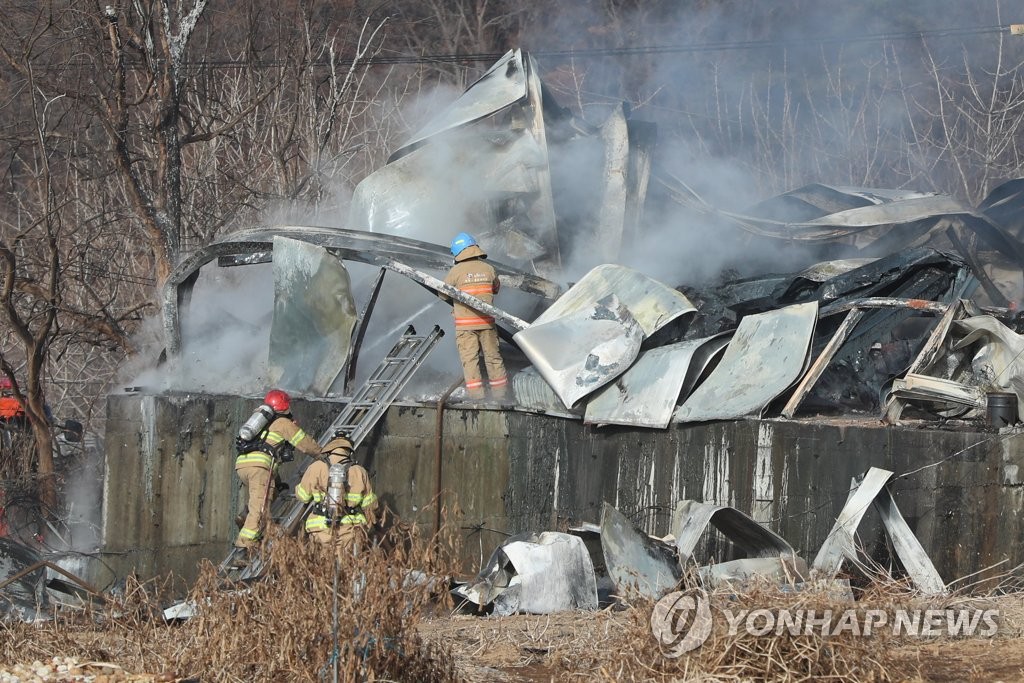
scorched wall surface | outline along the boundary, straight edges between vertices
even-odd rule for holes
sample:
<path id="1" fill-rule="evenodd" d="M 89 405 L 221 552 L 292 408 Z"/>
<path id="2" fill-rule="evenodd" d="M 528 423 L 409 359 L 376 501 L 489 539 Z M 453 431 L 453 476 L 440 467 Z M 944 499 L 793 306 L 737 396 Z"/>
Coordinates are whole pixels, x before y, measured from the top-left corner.
<path id="1" fill-rule="evenodd" d="M 748 420 L 672 426 L 666 430 L 587 426 L 564 418 L 507 410 L 486 410 L 459 405 L 444 409 L 441 442 L 441 499 L 464 534 L 466 570 L 475 570 L 507 533 L 563 528 L 569 522 L 598 521 L 601 502 L 612 503 L 652 534 L 668 534 L 672 508 L 680 498 L 730 504 L 778 531 L 810 562 L 831 527 L 847 496 L 851 478 L 874 465 L 907 475 L 894 484 L 897 503 L 946 582 L 1009 558 L 1012 567 L 1024 560 L 1020 514 L 1024 481 L 1024 435 L 883 426 L 872 420 Z M 103 525 L 103 559 L 123 575 L 133 570 L 144 577 L 170 572 L 190 582 L 201 559 L 222 560 L 236 532 L 233 519 L 240 503 L 233 468 L 235 431 L 257 405 L 259 400 L 225 396 L 128 394 L 109 397 Z M 356 454 L 370 471 L 376 491 L 401 517 L 429 531 L 435 522 L 437 421 L 436 405 L 394 405 Z M 339 403 L 297 401 L 293 412 L 302 426 L 314 435 L 327 426 Z M 874 513 L 869 513 L 861 530 L 862 543 L 878 558 L 888 556 Z M 711 538 L 706 550 L 728 560 L 728 551 Z"/>

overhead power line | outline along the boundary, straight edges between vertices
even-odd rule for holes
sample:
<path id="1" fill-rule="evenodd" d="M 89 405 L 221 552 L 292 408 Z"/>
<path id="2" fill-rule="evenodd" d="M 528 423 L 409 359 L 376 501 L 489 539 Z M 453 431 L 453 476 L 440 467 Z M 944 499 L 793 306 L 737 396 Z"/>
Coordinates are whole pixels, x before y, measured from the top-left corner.
<path id="1" fill-rule="evenodd" d="M 928 31 L 902 31 L 854 36 L 811 36 L 781 40 L 758 40 L 722 41 L 703 43 L 679 43 L 664 45 L 639 45 L 620 47 L 601 47 L 555 50 L 529 50 L 530 54 L 540 58 L 593 58 L 600 57 L 691 53 L 767 49 L 781 47 L 801 47 L 827 45 L 838 45 L 977 36 L 1000 34 L 1011 35 L 1019 25 L 996 26 L 936 29 Z M 413 55 L 409 54 L 379 55 L 360 60 L 365 65 L 425 65 L 429 63 L 456 63 L 470 61 L 497 61 L 505 53 L 501 52 L 455 52 L 451 53 Z M 249 62 L 242 60 L 204 59 L 188 62 L 188 66 L 204 66 L 216 68 L 237 68 Z M 266 67 L 285 66 L 285 60 L 258 61 L 258 66 Z M 341 58 L 336 61 L 344 65 L 353 60 Z"/>
<path id="2" fill-rule="evenodd" d="M 540 59 L 593 59 L 597 58 L 756 50 L 778 48 L 857 44 L 991 35 L 995 34 L 1018 35 L 1020 24 L 1001 25 L 890 32 L 873 34 L 830 36 L 820 35 L 788 39 L 729 41 L 656 45 L 567 49 L 530 50 L 530 54 Z M 365 65 L 402 65 L 455 64 L 496 61 L 503 56 L 503 52 L 482 52 L 478 53 L 447 53 L 420 55 L 398 54 L 373 56 L 358 61 Z M 223 69 L 252 68 L 279 68 L 293 63 L 288 60 L 280 59 L 255 61 L 248 59 L 198 59 L 184 61 L 185 67 Z M 65 69 L 80 66 L 95 67 L 94 61 L 83 60 L 43 67 L 50 69 Z M 333 61 L 315 60 L 313 66 L 350 65 L 356 60 L 348 58 L 339 58 Z"/>

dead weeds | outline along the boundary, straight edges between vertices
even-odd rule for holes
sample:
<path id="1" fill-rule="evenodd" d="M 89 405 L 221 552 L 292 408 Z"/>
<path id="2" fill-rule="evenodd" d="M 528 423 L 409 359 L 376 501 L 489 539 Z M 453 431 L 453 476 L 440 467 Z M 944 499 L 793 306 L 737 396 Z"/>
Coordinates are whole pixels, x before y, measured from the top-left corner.
<path id="1" fill-rule="evenodd" d="M 377 546 L 363 551 L 350 562 L 335 566 L 333 554 L 311 543 L 285 538 L 277 539 L 268 555 L 269 569 L 262 580 L 226 585 L 208 562 L 188 598 L 198 606 L 198 615 L 183 623 L 169 624 L 163 620 L 161 607 L 166 605 L 164 585 L 129 580 L 125 591 L 104 607 L 77 613 L 59 612 L 52 621 L 34 624 L 12 623 L 0 625 L 0 663 L 7 665 L 39 659 L 45 661 L 55 654 L 114 663 L 128 671 L 145 671 L 181 679 L 209 681 L 332 681 L 335 665 L 340 681 L 406 680 L 447 682 L 456 678 L 449 654 L 443 644 L 424 644 L 414 628 L 427 608 L 447 599 L 447 581 L 428 578 L 448 576 L 454 555 L 449 547 L 439 548 L 404 531 L 409 536 L 385 551 Z M 336 591 L 338 609 L 335 621 L 334 596 Z"/>
<path id="2" fill-rule="evenodd" d="M 483 617 L 460 614 L 423 622 L 418 628 L 427 642 L 449 642 L 459 677 L 471 682 L 544 681 L 933 681 L 974 680 L 1020 680 L 1024 651 L 1021 635 L 1021 595 L 970 597 L 960 594 L 927 599 L 914 592 L 905 581 L 874 580 L 859 590 L 856 603 L 841 598 L 832 587 L 814 586 L 798 592 L 769 585 L 752 585 L 740 590 L 715 590 L 708 596 L 712 606 L 712 631 L 702 646 L 673 658 L 653 635 L 651 625 L 652 603 L 641 601 L 596 612 L 539 616 Z M 895 610 L 955 609 L 966 606 L 975 609 L 1000 609 L 1000 630 L 995 638 L 911 637 L 880 627 L 867 637 L 854 628 L 835 632 L 842 613 L 851 608 L 862 617 L 869 609 L 893 614 Z M 782 611 L 815 610 L 816 615 L 832 612 L 831 628 L 824 633 L 820 627 L 792 635 L 788 628 L 760 635 L 747 632 L 744 624 L 731 630 L 725 611 L 732 617 L 764 609 L 777 616 Z M 980 668 L 972 658 L 976 656 L 986 658 Z M 945 667 L 944 658 L 957 666 Z"/>

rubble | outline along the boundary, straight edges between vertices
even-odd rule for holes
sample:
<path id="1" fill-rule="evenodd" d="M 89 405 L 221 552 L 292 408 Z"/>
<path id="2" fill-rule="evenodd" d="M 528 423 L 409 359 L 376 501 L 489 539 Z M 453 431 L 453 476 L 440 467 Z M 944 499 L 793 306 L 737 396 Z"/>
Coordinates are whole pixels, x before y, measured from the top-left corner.
<path id="1" fill-rule="evenodd" d="M 900 512 L 887 485 L 894 473 L 873 467 L 861 479 L 853 482 L 849 497 L 810 568 L 786 539 L 732 506 L 680 499 L 672 515 L 671 535 L 663 539 L 647 535 L 611 504 L 603 504 L 600 525 L 587 523 L 569 529 L 571 535 L 553 532 L 521 534 L 510 538 L 497 548 L 474 582 L 455 584 L 451 594 L 495 615 L 506 616 L 517 613 L 549 614 L 566 611 L 594 609 L 608 598 L 629 601 L 637 598 L 652 601 L 695 581 L 707 589 L 718 587 L 734 589 L 753 582 L 776 584 L 783 590 L 825 589 L 841 600 L 854 600 L 848 579 L 836 578 L 845 560 L 862 567 L 855 535 L 868 508 L 874 506 L 904 570 L 922 595 L 945 595 L 945 584 Z M 706 543 L 713 528 L 727 543 L 709 551 Z"/>
<path id="2" fill-rule="evenodd" d="M 673 556 L 670 547 L 649 537 L 638 529 L 618 510 L 606 503 L 602 507 L 600 530 L 603 554 L 608 574 L 615 586 L 617 595 L 627 598 L 640 596 L 655 601 L 676 586 L 682 577 L 682 569 Z"/>
<path id="3" fill-rule="evenodd" d="M 853 480 L 848 498 L 832 530 L 819 550 L 812 564 L 813 571 L 833 579 L 846 559 L 858 565 L 860 561 L 855 536 L 867 509 L 873 505 L 880 515 L 886 534 L 892 542 L 900 561 L 917 588 L 925 595 L 936 595 L 945 593 L 945 585 L 931 561 L 900 512 L 887 485 L 894 476 L 894 472 L 872 467 L 860 481 Z"/>
<path id="4" fill-rule="evenodd" d="M 595 610 L 598 605 L 596 578 L 590 556 L 582 540 L 576 536 L 555 532 L 544 532 L 539 534 L 524 534 L 511 537 L 495 550 L 475 581 L 455 586 L 451 592 L 457 599 L 472 602 L 479 608 L 492 607 L 494 614 L 503 616 L 518 613 L 547 614 L 570 610 Z"/>
<path id="5" fill-rule="evenodd" d="M 186 305 L 199 268 L 213 261 L 230 267 L 274 260 L 276 284 L 271 358 L 282 358 L 297 338 L 316 342 L 293 357 L 294 365 L 271 361 L 278 379 L 313 394 L 325 395 L 341 372 L 352 377 L 361 339 L 385 270 L 424 286 L 423 307 L 442 293 L 494 317 L 527 366 L 510 377 L 518 409 L 601 425 L 670 429 L 681 423 L 761 417 L 792 419 L 813 413 L 866 413 L 895 423 L 907 407 L 924 407 L 938 419 L 981 412 L 991 389 L 1011 390 L 1024 402 L 1024 373 L 1017 366 L 1024 340 L 1005 323 L 1015 316 L 1010 304 L 1024 297 L 1024 248 L 1018 238 L 1023 180 L 1001 185 L 976 209 L 952 197 L 923 192 L 810 184 L 764 201 L 740 214 L 712 208 L 650 167 L 650 137 L 618 107 L 599 128 L 575 120 L 549 97 L 528 54 L 511 50 L 455 101 L 402 144 L 355 192 L 349 223 L 367 231 L 301 226 L 242 230 L 194 253 L 173 272 L 164 295 L 169 353 L 180 351 L 180 307 Z M 455 587 L 454 595 L 498 614 L 596 608 L 602 583 L 621 596 L 655 599 L 679 584 L 688 568 L 709 584 L 760 578 L 787 584 L 807 577 L 807 565 L 786 541 L 732 506 L 681 500 L 673 523 L 674 545 L 648 536 L 606 503 L 598 527 L 570 535 L 546 532 L 516 536 L 497 548 L 475 581 Z M 716 241 L 727 229 L 743 232 L 744 258 L 766 245 L 787 247 L 779 272 L 749 272 L 700 289 L 681 271 L 668 283 L 619 264 L 627 238 L 641 236 L 647 184 L 653 174 L 680 203 L 715 217 Z M 924 593 L 945 588 L 886 487 L 894 474 L 873 469 L 853 488 L 846 508 L 813 565 L 818 572 L 832 578 L 844 560 L 857 560 L 853 537 L 867 507 L 875 505 L 907 571 Z M 446 247 L 410 238 L 465 225 L 480 226 L 479 237 L 493 245 L 502 284 L 534 297 L 515 314 L 447 286 L 430 272 L 446 270 L 452 261 Z M 559 154 L 571 145 L 592 145 L 604 154 L 591 203 L 570 215 L 558 199 Z M 344 260 L 370 264 L 383 269 L 358 316 Z M 710 525 L 732 542 L 726 558 L 700 552 L 699 544 Z M 482 179 L 474 197 L 458 191 L 455 166 Z M 587 225 L 587 255 L 571 254 L 571 232 Z M 600 538 L 600 563 L 580 539 L 589 534 Z M 584 265 L 592 268 L 570 288 L 559 282 Z"/>
<path id="6" fill-rule="evenodd" d="M 684 182 L 650 165 L 654 130 L 615 107 L 602 126 L 587 125 L 557 105 L 542 85 L 530 55 L 513 49 L 404 143 L 356 189 L 348 222 L 366 231 L 307 226 L 286 226 L 238 231 L 194 253 L 172 272 L 164 296 L 168 354 L 180 351 L 179 306 L 187 305 L 198 269 L 216 258 L 222 266 L 267 262 L 276 250 L 277 289 L 270 364 L 275 376 L 322 396 L 339 373 L 350 383 L 360 344 L 349 341 L 356 323 L 364 330 L 372 305 L 357 317 L 342 260 L 374 264 L 492 315 L 562 404 L 557 407 L 528 374 L 510 382 L 523 388 L 526 409 L 582 418 L 589 423 L 667 429 L 671 423 L 732 419 L 748 416 L 880 411 L 889 421 L 898 420 L 905 401 L 919 402 L 926 371 L 956 313 L 947 308 L 974 297 L 997 308 L 985 311 L 1007 320 L 1009 303 L 1024 297 L 1024 246 L 1017 238 L 1021 180 L 998 186 L 976 209 L 952 197 L 929 192 L 810 184 L 762 201 L 743 212 L 723 211 L 702 201 Z M 785 244 L 793 272 L 755 273 L 722 282 L 716 287 L 693 288 L 683 272 L 667 284 L 618 264 L 624 243 L 641 234 L 648 184 L 653 176 L 668 192 L 668 198 L 715 220 L 716 240 L 743 234 L 747 252 Z M 468 225 L 492 246 L 502 284 L 533 295 L 533 315 L 518 315 L 447 288 L 428 271 L 444 271 L 451 263 L 447 248 L 409 237 L 435 234 L 439 226 Z M 600 151 L 603 167 L 591 177 L 593 206 L 572 210 L 557 195 L 571 169 L 560 167 L 560 157 L 581 146 Z M 302 362 L 287 363 L 276 350 L 290 348 L 297 337 L 312 338 Z M 969 387 L 936 389 L 976 404 L 978 382 L 939 376 Z M 452 193 L 456 166 L 483 183 L 471 193 Z M 558 282 L 570 261 L 592 268 L 569 289 Z M 571 253 L 573 231 L 586 233 L 587 255 Z M 303 292 L 332 290 L 305 302 Z M 313 276 L 327 278 L 330 286 L 311 285 Z M 324 317 L 337 321 L 333 327 L 315 323 Z M 654 370 L 663 363 L 669 371 L 658 377 Z"/>
<path id="7" fill-rule="evenodd" d="M 92 602 L 105 600 L 105 596 L 88 582 L 55 563 L 45 559 L 33 548 L 8 538 L 0 537 L 0 622 L 10 619 L 31 622 L 52 619 L 55 607 L 81 608 Z"/>
<path id="8" fill-rule="evenodd" d="M 39 614 L 47 611 L 49 600 L 45 589 L 46 572 L 39 554 L 27 546 L 7 538 L 0 537 L 0 599 L 0 617 L 12 617 L 28 621 L 35 620 Z"/>
<path id="9" fill-rule="evenodd" d="M 784 585 L 799 582 L 807 575 L 807 564 L 782 537 L 733 507 L 687 500 L 678 503 L 674 512 L 672 526 L 679 562 L 684 566 L 697 563 L 701 578 L 709 585 L 746 581 L 755 577 L 768 578 Z M 702 537 L 708 530 L 709 524 L 725 536 L 745 557 L 739 559 L 709 564 L 696 560 L 695 550 Z"/>
<path id="10" fill-rule="evenodd" d="M 727 347 L 721 361 L 704 382 L 682 403 L 673 416 L 675 422 L 702 421 L 760 415 L 768 404 L 796 382 L 807 369 L 809 347 L 817 321 L 818 306 L 816 301 L 744 317 Z"/>

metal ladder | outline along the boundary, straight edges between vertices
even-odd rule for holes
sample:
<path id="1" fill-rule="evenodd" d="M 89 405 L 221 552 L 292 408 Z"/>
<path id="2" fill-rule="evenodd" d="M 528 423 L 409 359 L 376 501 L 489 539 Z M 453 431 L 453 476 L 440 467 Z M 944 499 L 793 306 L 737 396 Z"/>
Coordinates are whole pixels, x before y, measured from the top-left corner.
<path id="1" fill-rule="evenodd" d="M 426 336 L 417 335 L 414 327 L 410 325 L 395 345 L 317 441 L 322 447 L 330 440 L 336 431 L 341 429 L 347 432 L 354 448 L 358 447 L 422 363 L 427 354 L 444 334 L 443 330 L 437 326 Z"/>
<path id="2" fill-rule="evenodd" d="M 374 427 L 444 334 L 440 327 L 436 326 L 426 335 L 418 335 L 411 324 L 378 366 L 317 440 L 321 447 L 327 444 L 339 429 L 344 429 L 353 445 L 353 449 L 357 448 Z M 309 506 L 292 497 L 276 499 L 269 512 L 283 534 L 290 535 L 295 533 Z M 231 567 L 235 559 L 245 553 L 245 549 L 234 548 L 219 566 L 218 573 L 222 576 L 229 576 L 233 569 L 239 581 L 259 576 L 264 568 L 263 559 L 257 555 L 243 568 Z M 290 483 L 293 491 L 306 467 L 297 468 Z"/>

